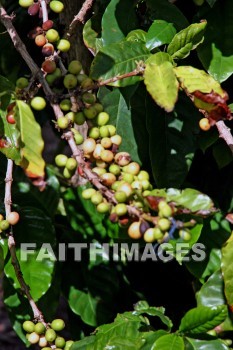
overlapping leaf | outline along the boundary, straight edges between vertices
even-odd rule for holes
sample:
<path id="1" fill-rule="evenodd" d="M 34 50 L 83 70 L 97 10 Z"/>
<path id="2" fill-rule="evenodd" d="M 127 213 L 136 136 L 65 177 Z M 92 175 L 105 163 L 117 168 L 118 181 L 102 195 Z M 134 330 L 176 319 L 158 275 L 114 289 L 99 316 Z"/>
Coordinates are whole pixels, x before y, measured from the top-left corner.
<path id="1" fill-rule="evenodd" d="M 147 34 L 146 35 L 146 47 L 150 50 L 151 50 L 164 44 L 169 44 L 176 33 L 176 29 L 174 27 L 172 23 L 169 23 L 163 20 L 155 20 L 151 26 L 150 27 Z"/>
<path id="2" fill-rule="evenodd" d="M 233 309 L 233 268 L 232 264 L 233 254 L 233 235 L 232 233 L 226 244 L 222 249 L 222 269 L 224 281 L 225 289 L 225 294 L 227 301 L 227 302 L 231 309 Z"/>
<path id="3" fill-rule="evenodd" d="M 187 341 L 188 339 L 189 345 L 187 345 L 187 350 L 229 350 L 229 347 L 222 342 L 222 341 L 217 339 L 215 340 L 207 340 L 209 341 L 195 339 L 186 337 Z"/>
<path id="4" fill-rule="evenodd" d="M 203 36 L 204 32 L 207 22 L 203 21 L 204 22 L 192 24 L 188 27 L 177 33 L 172 40 L 167 49 L 167 52 L 171 55 L 173 59 L 182 59 L 186 57 L 190 54 L 190 51 L 195 49 L 199 44 L 203 42 L 204 38 Z"/>
<path id="5" fill-rule="evenodd" d="M 161 337 L 157 340 L 156 341 L 152 347 L 151 350 L 184 350 L 184 343 L 183 338 L 175 334 L 169 334 Z"/>

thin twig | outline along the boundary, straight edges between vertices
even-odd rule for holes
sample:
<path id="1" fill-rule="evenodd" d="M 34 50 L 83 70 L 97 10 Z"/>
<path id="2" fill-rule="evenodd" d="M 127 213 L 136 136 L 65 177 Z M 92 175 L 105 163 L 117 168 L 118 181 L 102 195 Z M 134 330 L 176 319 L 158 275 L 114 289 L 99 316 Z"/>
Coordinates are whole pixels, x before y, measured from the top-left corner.
<path id="1" fill-rule="evenodd" d="M 8 236 L 8 245 L 11 257 L 11 262 L 13 266 L 15 271 L 16 277 L 20 285 L 22 291 L 26 296 L 29 302 L 33 312 L 34 319 L 43 323 L 46 325 L 44 318 L 42 313 L 37 306 L 30 293 L 29 288 L 24 279 L 16 253 L 16 245 L 14 237 L 12 227 Z M 5 200 L 4 198 L 6 217 L 11 213 L 12 198 L 11 197 L 11 191 L 13 179 L 12 172 L 13 174 L 13 161 L 8 158 L 6 175 L 5 182 Z"/>
<path id="2" fill-rule="evenodd" d="M 94 2 L 94 0 L 87 0 L 83 3 L 82 7 L 79 12 L 74 18 L 71 23 L 69 27 L 69 29 L 66 35 L 68 37 L 70 37 L 75 28 L 75 26 L 79 23 L 84 24 L 85 18 L 87 13 L 91 8 Z"/>
<path id="3" fill-rule="evenodd" d="M 42 12 L 43 19 L 43 23 L 47 21 L 48 19 L 48 17 L 47 4 L 45 0 L 40 0 Z"/>
<path id="4" fill-rule="evenodd" d="M 216 124 L 217 130 L 218 128 L 219 136 L 219 137 L 223 139 L 229 147 L 232 153 L 233 153 L 233 137 L 230 131 L 230 127 L 229 129 L 224 122 L 225 121 L 218 121 Z"/>

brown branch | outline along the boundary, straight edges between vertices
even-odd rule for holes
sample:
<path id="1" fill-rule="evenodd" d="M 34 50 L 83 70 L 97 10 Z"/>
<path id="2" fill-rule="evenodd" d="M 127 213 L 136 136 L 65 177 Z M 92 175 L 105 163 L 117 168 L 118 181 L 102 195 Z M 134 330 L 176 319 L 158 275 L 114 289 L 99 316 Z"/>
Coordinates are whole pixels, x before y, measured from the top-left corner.
<path id="1" fill-rule="evenodd" d="M 46 325 L 42 312 L 40 311 L 32 297 L 29 290 L 29 286 L 26 283 L 23 277 L 18 259 L 16 255 L 16 246 L 12 228 L 11 228 L 10 232 L 8 236 L 8 245 L 11 257 L 11 262 L 13 266 L 15 271 L 16 277 L 20 285 L 22 291 L 27 298 L 32 309 L 35 320 L 42 322 Z M 11 190 L 13 179 L 12 172 L 13 174 L 13 161 L 8 158 L 6 175 L 5 182 L 5 197 L 4 201 L 5 205 L 6 218 L 11 212 L 12 199 L 11 196 Z"/>
<path id="2" fill-rule="evenodd" d="M 70 37 L 71 36 L 73 31 L 74 31 L 75 27 L 78 23 L 84 24 L 85 18 L 87 13 L 91 8 L 94 2 L 94 0 L 86 0 L 83 4 L 79 12 L 74 18 L 71 23 L 69 27 L 69 29 L 66 35 L 68 37 Z"/>
<path id="3" fill-rule="evenodd" d="M 218 121 L 216 124 L 217 130 L 218 128 L 219 136 L 219 137 L 223 139 L 229 147 L 232 153 L 233 153 L 233 137 L 230 131 L 230 127 L 229 129 L 224 122 L 225 121 Z"/>

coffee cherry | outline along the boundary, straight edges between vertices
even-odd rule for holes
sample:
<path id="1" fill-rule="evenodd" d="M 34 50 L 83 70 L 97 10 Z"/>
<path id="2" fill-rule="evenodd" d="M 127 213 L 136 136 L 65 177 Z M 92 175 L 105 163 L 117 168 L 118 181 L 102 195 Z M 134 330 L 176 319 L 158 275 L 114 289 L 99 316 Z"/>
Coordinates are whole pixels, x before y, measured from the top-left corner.
<path id="1" fill-rule="evenodd" d="M 16 83 L 16 87 L 20 88 L 18 89 L 23 89 L 27 87 L 29 85 L 29 81 L 28 79 L 24 77 L 21 77 L 17 79 Z"/>
<path id="2" fill-rule="evenodd" d="M 81 84 L 84 80 L 88 78 L 89 77 L 85 74 L 78 74 L 77 77 L 78 83 Z"/>
<path id="3" fill-rule="evenodd" d="M 7 230 L 10 226 L 9 222 L 6 220 L 2 220 L 0 223 L 0 230 L 5 231 L 3 230 Z"/>
<path id="4" fill-rule="evenodd" d="M 83 93 L 82 97 L 82 101 L 85 103 L 93 105 L 95 103 L 96 99 L 96 95 L 88 92 L 84 92 L 86 93 Z M 93 106 L 96 112 L 97 115 L 97 111 L 95 107 L 95 106 Z"/>
<path id="5" fill-rule="evenodd" d="M 121 169 L 118 165 L 114 164 L 111 164 L 109 168 L 109 172 L 117 176 L 120 175 L 121 171 Z"/>
<path id="6" fill-rule="evenodd" d="M 158 206 L 159 212 L 159 216 L 162 217 L 168 218 L 172 216 L 172 209 L 166 202 L 162 207 L 161 209 L 161 207 L 160 202 Z"/>
<path id="7" fill-rule="evenodd" d="M 66 155 L 62 154 L 58 154 L 55 158 L 55 164 L 59 167 L 65 167 L 66 165 L 66 161 L 67 163 L 68 157 Z"/>
<path id="8" fill-rule="evenodd" d="M 116 181 L 116 178 L 114 174 L 110 173 L 104 173 L 101 177 L 102 182 L 104 185 L 109 187 L 113 185 L 112 184 Z"/>
<path id="9" fill-rule="evenodd" d="M 60 1 L 54 0 L 52 0 L 49 5 L 51 10 L 56 13 L 60 13 L 62 12 L 64 8 L 64 4 Z"/>
<path id="10" fill-rule="evenodd" d="M 181 238 L 185 241 L 190 241 L 191 237 L 192 237 L 189 231 L 190 230 L 185 229 L 181 229 L 180 228 L 179 233 L 180 238 Z"/>
<path id="11" fill-rule="evenodd" d="M 46 21 L 42 24 L 42 28 L 45 32 L 46 31 L 52 28 L 54 23 L 53 22 L 52 20 L 48 20 Z"/>
<path id="12" fill-rule="evenodd" d="M 44 98 L 39 96 L 35 97 L 31 100 L 31 104 L 30 102 L 32 108 L 38 111 L 39 111 L 43 110 L 46 106 L 46 102 Z"/>
<path id="13" fill-rule="evenodd" d="M 75 115 L 75 117 L 74 122 L 78 125 L 83 125 L 86 119 L 85 118 L 84 114 L 81 112 L 77 112 Z"/>
<path id="14" fill-rule="evenodd" d="M 124 182 L 121 181 L 117 181 L 113 183 L 111 187 L 112 190 L 114 191 L 118 191 L 118 187 Z"/>
<path id="15" fill-rule="evenodd" d="M 48 346 L 44 347 L 40 350 L 51 350 L 51 347 L 46 347 Z"/>
<path id="16" fill-rule="evenodd" d="M 37 14 L 39 11 L 40 7 L 39 3 L 33 3 L 28 9 L 28 14 L 32 16 L 38 15 Z"/>
<path id="17" fill-rule="evenodd" d="M 96 108 L 97 113 L 98 113 L 102 112 L 104 108 L 102 104 L 98 103 L 95 103 L 94 106 L 95 110 Z"/>
<path id="18" fill-rule="evenodd" d="M 159 240 L 163 238 L 163 234 L 159 228 L 157 227 L 155 227 L 154 230 L 154 238 L 155 240 Z"/>
<path id="19" fill-rule="evenodd" d="M 101 168 L 107 168 L 108 164 L 100 159 L 99 161 L 97 158 L 96 163 L 96 165 Z"/>
<path id="20" fill-rule="evenodd" d="M 88 77 L 84 79 L 81 83 L 81 88 L 83 89 L 87 89 L 92 87 L 93 85 L 94 84 L 92 79 Z"/>
<path id="21" fill-rule="evenodd" d="M 203 131 L 207 131 L 209 130 L 211 126 L 209 121 L 208 118 L 202 118 L 199 122 L 199 126 Z"/>
<path id="22" fill-rule="evenodd" d="M 20 217 L 19 216 L 18 212 L 12 211 L 14 212 L 9 213 L 9 215 L 7 217 L 7 221 L 8 221 L 10 225 L 16 225 L 18 222 Z"/>
<path id="23" fill-rule="evenodd" d="M 96 159 L 101 159 L 101 154 L 104 149 L 102 145 L 98 144 L 97 144 L 93 153 L 93 157 Z"/>
<path id="24" fill-rule="evenodd" d="M 121 204 L 117 204 L 115 207 L 115 212 L 118 216 L 122 216 L 127 214 L 128 210 L 127 212 L 127 206 L 123 203 L 119 203 Z"/>
<path id="25" fill-rule="evenodd" d="M 170 228 L 171 224 L 169 220 L 165 218 L 162 218 L 158 220 L 158 226 L 161 230 L 161 231 L 165 232 L 166 231 Z"/>
<path id="26" fill-rule="evenodd" d="M 139 164 L 135 162 L 132 162 L 130 163 L 122 169 L 124 170 L 122 171 L 129 173 L 133 175 L 137 175 L 138 174 L 140 170 L 140 166 Z"/>
<path id="27" fill-rule="evenodd" d="M 63 99 L 60 103 L 59 105 L 63 112 L 64 110 L 65 112 L 70 111 L 72 104 L 71 106 L 71 101 L 68 99 Z"/>
<path id="28" fill-rule="evenodd" d="M 6 118 L 8 123 L 11 124 L 15 124 L 16 122 L 14 115 L 14 114 L 11 113 L 7 115 Z"/>
<path id="29" fill-rule="evenodd" d="M 90 108 L 84 108 L 83 112 L 86 118 L 89 119 L 93 119 L 95 118 L 97 114 L 96 109 L 92 106 L 88 107 Z"/>
<path id="30" fill-rule="evenodd" d="M 99 128 L 95 127 L 92 127 L 89 131 L 88 135 L 90 135 L 88 136 L 94 139 L 98 139 L 100 135 L 100 133 Z"/>
<path id="31" fill-rule="evenodd" d="M 38 35 L 35 37 L 35 44 L 40 47 L 43 47 L 47 42 L 46 37 L 42 34 Z"/>
<path id="32" fill-rule="evenodd" d="M 114 136 L 116 133 L 116 127 L 112 125 L 106 125 L 109 131 L 109 135 L 112 136 Z"/>
<path id="33" fill-rule="evenodd" d="M 150 182 L 147 180 L 142 180 L 141 182 L 140 180 L 142 187 L 143 190 L 148 190 L 151 186 Z"/>
<path id="34" fill-rule="evenodd" d="M 122 143 L 122 137 L 119 135 L 115 135 L 111 137 L 111 139 L 112 143 L 118 146 Z"/>
<path id="35" fill-rule="evenodd" d="M 48 342 L 54 342 L 54 341 L 56 338 L 56 333 L 54 329 L 47 329 L 45 333 L 45 337 Z"/>
<path id="36" fill-rule="evenodd" d="M 129 183 L 125 182 L 122 183 L 121 182 L 117 188 L 117 191 L 123 191 L 127 196 L 128 197 L 132 194 L 133 190 L 131 185 Z"/>
<path id="37" fill-rule="evenodd" d="M 106 169 L 98 167 L 96 167 L 92 169 L 92 172 L 96 173 L 99 177 L 100 176 L 106 173 Z"/>
<path id="38" fill-rule="evenodd" d="M 47 60 L 43 62 L 42 65 L 42 69 L 47 73 L 53 73 L 56 69 L 56 63 L 53 61 Z"/>
<path id="39" fill-rule="evenodd" d="M 72 171 L 76 169 L 78 164 L 76 160 L 77 159 L 71 158 L 70 158 L 67 160 L 66 167 L 69 171 Z"/>
<path id="40" fill-rule="evenodd" d="M 112 144 L 112 142 L 110 138 L 106 137 L 104 137 L 103 139 L 102 137 L 101 144 L 105 149 L 111 148 Z"/>
<path id="41" fill-rule="evenodd" d="M 65 115 L 65 117 L 70 121 L 68 122 L 74 123 L 75 117 L 75 113 L 74 112 L 70 112 Z"/>
<path id="42" fill-rule="evenodd" d="M 143 170 L 141 170 L 138 175 L 138 179 L 139 181 L 148 180 L 149 182 L 149 176 L 148 172 L 147 172 Z"/>
<path id="43" fill-rule="evenodd" d="M 101 159 L 105 162 L 109 163 L 114 159 L 114 155 L 112 151 L 108 150 L 103 150 L 101 153 Z"/>
<path id="44" fill-rule="evenodd" d="M 72 345 L 74 342 L 71 340 L 69 340 L 68 342 L 67 340 L 64 350 L 70 350 Z"/>
<path id="45" fill-rule="evenodd" d="M 51 326 L 54 331 L 62 331 L 65 327 L 65 322 L 61 319 L 56 319 L 52 321 Z"/>
<path id="46" fill-rule="evenodd" d="M 46 336 L 41 336 L 39 340 L 38 346 L 39 345 L 40 347 L 44 347 L 43 348 L 47 346 L 48 343 L 45 337 Z M 49 348 L 50 350 L 52 349 L 50 348 Z"/>
<path id="47" fill-rule="evenodd" d="M 100 204 L 101 202 L 102 204 L 103 198 L 103 197 L 101 193 L 100 192 L 96 192 L 91 198 L 91 202 L 96 205 Z"/>
<path id="48" fill-rule="evenodd" d="M 69 170 L 65 167 L 63 171 L 63 174 L 64 178 L 69 179 L 72 177 L 73 173 L 73 172 Z"/>
<path id="49" fill-rule="evenodd" d="M 57 123 L 57 124 L 60 129 L 66 129 L 69 125 L 69 120 L 65 117 L 61 116 L 63 117 L 58 118 Z"/>
<path id="50" fill-rule="evenodd" d="M 131 157 L 129 153 L 127 152 L 120 152 L 115 155 L 115 161 L 118 165 L 123 166 L 128 165 L 130 163 L 131 159 Z"/>
<path id="51" fill-rule="evenodd" d="M 91 138 L 87 138 L 83 143 L 82 149 L 83 147 L 84 154 L 89 154 L 93 152 L 95 150 L 96 144 L 95 140 Z"/>
<path id="52" fill-rule="evenodd" d="M 131 184 L 131 185 L 133 189 L 141 191 L 142 189 L 142 185 L 140 181 L 133 181 Z"/>
<path id="53" fill-rule="evenodd" d="M 109 118 L 110 118 L 108 113 L 104 112 L 100 112 L 97 117 L 97 125 L 99 126 L 103 126 L 107 124 L 109 120 Z"/>
<path id="54" fill-rule="evenodd" d="M 69 51 L 70 47 L 70 43 L 69 41 L 65 39 L 61 39 L 61 41 L 60 39 L 57 45 L 57 49 L 61 51 L 61 52 L 65 52 Z"/>
<path id="55" fill-rule="evenodd" d="M 98 204 L 96 209 L 97 209 L 98 212 L 104 214 L 109 212 L 110 210 L 110 204 L 108 203 L 103 202 L 99 204 Z"/>
<path id="56" fill-rule="evenodd" d="M 67 74 L 64 78 L 63 83 L 65 87 L 65 88 L 70 89 L 72 89 L 76 87 L 77 85 L 77 79 L 75 75 L 71 74 Z"/>
<path id="57" fill-rule="evenodd" d="M 96 192 L 97 191 L 93 188 L 90 188 L 83 190 L 82 195 L 82 197 L 85 199 L 91 199 L 91 198 Z"/>
<path id="58" fill-rule="evenodd" d="M 127 173 L 122 173 L 122 180 L 130 184 L 132 184 L 134 181 L 134 175 Z"/>
<path id="59" fill-rule="evenodd" d="M 128 231 L 128 235 L 133 239 L 137 239 L 141 238 L 142 234 L 141 236 L 140 227 L 140 222 L 134 222 L 129 226 Z"/>
<path id="60" fill-rule="evenodd" d="M 114 196 L 118 203 L 125 203 L 127 199 L 127 196 L 125 192 L 121 191 L 116 191 L 118 192 L 115 192 Z"/>
<path id="61" fill-rule="evenodd" d="M 79 74 L 82 69 L 82 65 L 81 65 L 80 61 L 76 60 L 74 60 L 70 62 L 68 66 L 68 70 L 71 74 L 75 74 L 75 75 Z"/>
<path id="62" fill-rule="evenodd" d="M 42 54 L 47 57 L 48 56 L 49 56 L 53 55 L 54 51 L 54 46 L 50 43 L 45 44 L 42 48 Z"/>
<path id="63" fill-rule="evenodd" d="M 64 338 L 62 337 L 57 337 L 55 341 L 55 346 L 58 348 L 64 348 L 66 344 L 66 342 Z"/>
<path id="64" fill-rule="evenodd" d="M 56 42 L 59 38 L 59 34 L 57 30 L 53 29 L 49 29 L 46 33 L 46 39 L 51 43 L 52 43 Z"/>
<path id="65" fill-rule="evenodd" d="M 77 145 L 81 145 L 84 141 L 84 137 L 80 134 L 75 134 L 74 137 L 75 142 Z"/>
<path id="66" fill-rule="evenodd" d="M 40 334 L 38 335 L 44 334 L 44 333 L 46 329 L 43 323 L 39 322 L 35 325 L 35 327 L 34 331 L 38 334 Z"/>
<path id="67" fill-rule="evenodd" d="M 19 0 L 19 5 L 22 7 L 27 8 L 32 5 L 33 5 L 34 1 L 35 0 Z"/>
<path id="68" fill-rule="evenodd" d="M 149 228 L 149 230 L 148 228 L 144 234 L 143 239 L 144 237 L 145 242 L 150 243 L 154 242 L 155 241 L 154 228 Z"/>
<path id="69" fill-rule="evenodd" d="M 103 139 L 103 137 L 107 137 L 110 136 L 109 129 L 107 126 L 103 126 L 99 128 L 100 132 L 100 135 Z"/>
<path id="70" fill-rule="evenodd" d="M 31 321 L 24 321 L 23 325 L 22 326 L 23 330 L 27 332 L 28 333 L 33 333 L 34 331 L 35 324 Z"/>
<path id="71" fill-rule="evenodd" d="M 29 333 L 27 340 L 28 338 L 28 340 L 31 344 L 35 344 L 38 343 L 40 338 L 38 334 L 34 332 L 30 334 Z"/>

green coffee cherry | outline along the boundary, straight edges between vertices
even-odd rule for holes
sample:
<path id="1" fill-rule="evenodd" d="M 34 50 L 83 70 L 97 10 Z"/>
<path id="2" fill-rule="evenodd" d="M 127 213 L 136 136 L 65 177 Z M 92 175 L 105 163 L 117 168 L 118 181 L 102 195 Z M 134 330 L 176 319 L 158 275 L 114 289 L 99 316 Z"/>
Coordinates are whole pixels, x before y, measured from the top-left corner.
<path id="1" fill-rule="evenodd" d="M 53 29 L 49 29 L 46 33 L 46 39 L 51 43 L 52 43 L 56 42 L 59 38 L 59 34 L 57 30 Z"/>
<path id="2" fill-rule="evenodd" d="M 51 326 L 54 331 L 61 331 L 65 328 L 65 324 L 64 320 L 60 319 L 56 319 L 52 321 Z"/>
<path id="3" fill-rule="evenodd" d="M 114 196 L 118 203 L 125 203 L 127 199 L 127 196 L 125 192 L 121 191 L 116 191 L 118 192 L 115 192 Z"/>
<path id="4" fill-rule="evenodd" d="M 165 232 L 165 231 L 169 230 L 169 229 L 171 225 L 170 221 L 169 220 L 165 218 L 162 218 L 158 220 L 158 226 L 161 230 L 161 231 Z"/>
<path id="5" fill-rule="evenodd" d="M 57 337 L 55 340 L 55 346 L 58 348 L 64 348 L 66 344 L 66 342 L 64 338 L 62 337 Z"/>
<path id="6" fill-rule="evenodd" d="M 134 175 L 127 173 L 123 173 L 122 176 L 122 180 L 125 180 L 123 181 L 130 183 L 128 184 L 132 184 L 134 181 Z"/>
<path id="7" fill-rule="evenodd" d="M 61 116 L 63 117 L 61 117 L 57 120 L 57 124 L 60 129 L 66 129 L 69 125 L 69 120 L 65 117 Z"/>
<path id="8" fill-rule="evenodd" d="M 7 220 L 4 220 L 0 221 L 0 230 L 4 231 L 8 229 L 10 226 L 9 222 Z"/>
<path id="9" fill-rule="evenodd" d="M 149 230 L 148 228 L 144 234 L 143 238 L 145 242 L 150 243 L 154 242 L 155 240 L 154 230 L 156 229 L 153 228 L 149 228 Z"/>
<path id="10" fill-rule="evenodd" d="M 94 84 L 92 79 L 88 77 L 84 79 L 81 83 L 81 87 L 84 89 L 88 89 L 88 88 L 93 86 L 93 84 Z"/>
<path id="11" fill-rule="evenodd" d="M 115 211 L 118 216 L 122 216 L 127 214 L 127 211 L 128 213 L 127 206 L 123 203 L 119 203 L 121 204 L 117 204 L 115 207 Z"/>
<path id="12" fill-rule="evenodd" d="M 120 175 L 121 171 L 121 168 L 116 164 L 111 164 L 109 167 L 109 172 L 117 176 Z"/>
<path id="13" fill-rule="evenodd" d="M 61 41 L 60 39 L 57 45 L 57 49 L 61 51 L 61 52 L 65 52 L 69 51 L 70 47 L 71 46 L 69 41 L 65 39 L 61 39 Z"/>
<path id="14" fill-rule="evenodd" d="M 109 118 L 110 118 L 108 113 L 104 112 L 100 112 L 97 117 L 97 125 L 99 126 L 103 126 L 107 124 L 109 120 Z"/>
<path id="15" fill-rule="evenodd" d="M 149 175 L 147 171 L 141 170 L 138 175 L 138 179 L 139 181 L 148 180 L 149 182 Z"/>
<path id="16" fill-rule="evenodd" d="M 109 134 L 111 137 L 115 135 L 116 133 L 116 127 L 112 125 L 106 125 L 109 131 Z"/>
<path id="17" fill-rule="evenodd" d="M 185 229 L 181 229 L 180 231 L 179 229 L 179 234 L 180 238 L 181 238 L 185 241 L 190 241 L 191 237 L 192 237 L 189 230 Z"/>
<path id="18" fill-rule="evenodd" d="M 101 176 L 106 173 L 106 169 L 98 167 L 96 167 L 92 169 L 92 172 L 96 173 L 98 176 Z"/>
<path id="19" fill-rule="evenodd" d="M 72 171 L 76 169 L 78 164 L 76 160 L 77 159 L 71 158 L 70 158 L 67 160 L 66 167 L 69 171 Z"/>
<path id="20" fill-rule="evenodd" d="M 38 111 L 39 111 L 43 110 L 46 106 L 46 102 L 44 98 L 39 96 L 34 97 L 31 101 L 31 103 L 30 103 L 32 108 Z"/>
<path id="21" fill-rule="evenodd" d="M 65 112 L 66 112 L 70 111 L 72 104 L 71 106 L 71 101 L 69 99 L 65 99 L 61 101 L 59 107 L 60 105 L 61 110 Z"/>
<path id="22" fill-rule="evenodd" d="M 34 331 L 38 334 L 40 334 L 38 335 L 44 334 L 44 333 L 46 329 L 43 323 L 39 322 L 35 325 L 35 327 Z"/>
<path id="23" fill-rule="evenodd" d="M 71 111 L 71 112 L 68 113 L 64 116 L 72 123 L 74 123 L 75 117 L 75 113 Z"/>
<path id="24" fill-rule="evenodd" d="M 104 214 L 109 212 L 110 210 L 110 204 L 108 203 L 103 202 L 101 203 L 98 205 L 97 204 L 97 208 L 96 208 L 98 212 Z"/>
<path id="25" fill-rule="evenodd" d="M 85 199 L 91 199 L 91 198 L 96 192 L 97 191 L 93 188 L 90 188 L 83 190 L 82 195 L 82 197 Z"/>
<path id="26" fill-rule="evenodd" d="M 64 4 L 60 1 L 54 0 L 52 0 L 49 5 L 51 10 L 56 13 L 60 13 L 62 12 L 64 8 Z"/>
<path id="27" fill-rule="evenodd" d="M 83 112 L 77 112 L 75 115 L 74 122 L 79 125 L 83 125 L 85 121 L 86 121 L 85 116 Z"/>
<path id="28" fill-rule="evenodd" d="M 91 198 L 91 202 L 96 205 L 100 204 L 101 202 L 102 204 L 103 198 L 103 197 L 101 193 L 100 192 L 96 192 Z"/>
<path id="29" fill-rule="evenodd" d="M 27 8 L 31 6 L 32 4 L 33 6 L 34 0 L 19 0 L 19 5 L 24 8 Z"/>
<path id="30" fill-rule="evenodd" d="M 138 174 L 140 170 L 140 166 L 139 164 L 135 162 L 132 162 L 130 163 L 123 168 L 123 171 L 129 173 L 133 175 L 137 175 Z"/>
<path id="31" fill-rule="evenodd" d="M 71 74 L 67 74 L 64 78 L 63 83 L 65 87 L 65 88 L 70 89 L 72 89 L 76 87 L 77 85 L 77 79 L 75 75 Z"/>
<path id="32" fill-rule="evenodd" d="M 93 107 L 96 109 L 97 113 L 98 113 L 102 112 L 104 108 L 103 109 L 103 105 L 99 103 L 95 103 Z"/>
<path id="33" fill-rule="evenodd" d="M 54 341 L 56 338 L 56 334 L 55 330 L 50 328 L 51 329 L 47 329 L 45 333 L 45 337 L 48 342 L 54 342 Z"/>
<path id="34" fill-rule="evenodd" d="M 85 74 L 78 74 L 77 77 L 78 83 L 81 84 L 82 82 L 88 78 L 89 77 Z"/>
<path id="35" fill-rule="evenodd" d="M 76 75 L 79 74 L 82 69 L 82 65 L 81 65 L 80 61 L 76 60 L 74 60 L 70 62 L 68 66 L 68 71 L 72 74 Z"/>
<path id="36" fill-rule="evenodd" d="M 28 333 L 33 333 L 35 328 L 35 324 L 31 321 L 25 321 L 22 326 L 25 332 L 26 331 Z"/>
<path id="37" fill-rule="evenodd" d="M 84 108 L 83 112 L 86 118 L 89 119 L 93 119 L 95 118 L 97 114 L 96 109 L 92 106 L 88 108 Z"/>
<path id="38" fill-rule="evenodd" d="M 81 145 L 84 141 L 84 137 L 80 134 L 75 134 L 74 136 L 75 142 L 77 145 Z"/>
<path id="39" fill-rule="evenodd" d="M 95 103 L 96 99 L 96 95 L 92 93 L 86 92 L 84 94 L 83 92 L 82 99 L 82 100 L 84 103 L 91 104 L 91 105 Z M 97 111 L 95 106 L 92 106 L 95 108 L 96 113 L 97 115 Z"/>
<path id="40" fill-rule="evenodd" d="M 58 154 L 55 158 L 55 164 L 59 167 L 65 167 L 66 165 L 66 161 L 67 163 L 68 157 L 66 155 L 62 154 Z"/>
<path id="41" fill-rule="evenodd" d="M 19 77 L 21 78 L 17 79 L 16 83 L 16 87 L 20 88 L 18 89 L 23 89 L 27 87 L 29 84 L 29 83 L 28 79 L 24 77 Z"/>
<path id="42" fill-rule="evenodd" d="M 160 210 L 161 205 L 159 206 L 158 204 L 159 212 L 159 216 L 162 217 L 168 218 L 172 216 L 172 209 L 166 202 L 162 207 Z M 159 205 L 161 203 L 160 201 Z"/>
<path id="43" fill-rule="evenodd" d="M 65 167 L 63 171 L 63 174 L 64 178 L 69 179 L 72 177 L 73 173 L 73 172 L 70 171 Z"/>
<path id="44" fill-rule="evenodd" d="M 110 135 L 109 130 L 110 129 L 106 126 L 101 126 L 99 130 L 100 130 L 100 135 L 103 139 L 103 137 L 108 137 Z"/>
<path id="45" fill-rule="evenodd" d="M 163 238 L 163 234 L 159 228 L 157 227 L 155 227 L 154 230 L 154 238 L 155 240 L 159 240 Z"/>
<path id="46" fill-rule="evenodd" d="M 66 340 L 66 344 L 64 350 L 70 350 L 72 345 L 74 342 L 71 340 L 67 341 Z"/>
<path id="47" fill-rule="evenodd" d="M 89 131 L 89 135 L 88 133 L 89 137 L 90 137 L 94 139 L 98 139 L 100 135 L 100 131 L 99 128 L 95 127 L 92 127 Z"/>

